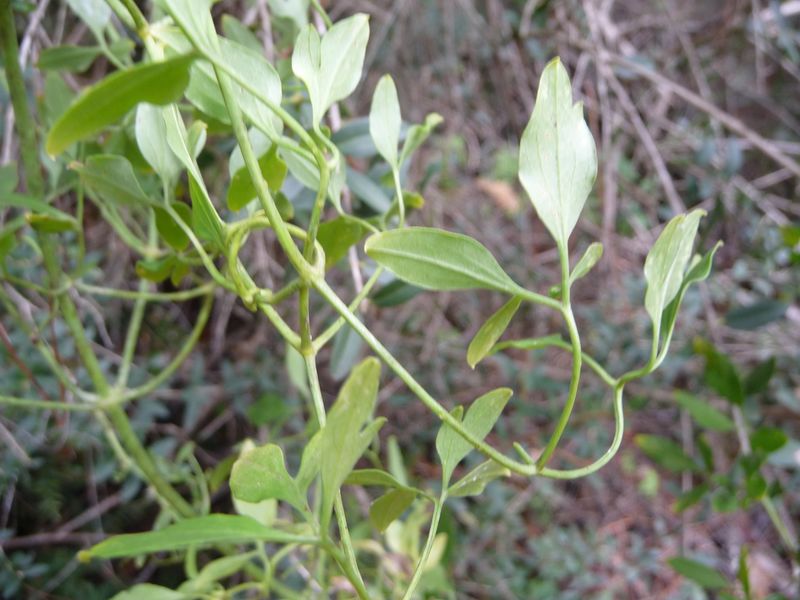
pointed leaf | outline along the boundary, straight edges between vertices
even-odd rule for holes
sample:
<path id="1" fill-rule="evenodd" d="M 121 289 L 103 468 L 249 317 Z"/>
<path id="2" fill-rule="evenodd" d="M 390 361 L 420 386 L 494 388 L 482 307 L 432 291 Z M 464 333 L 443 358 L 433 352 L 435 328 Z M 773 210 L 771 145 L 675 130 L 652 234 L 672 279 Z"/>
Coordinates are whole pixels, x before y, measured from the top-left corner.
<path id="1" fill-rule="evenodd" d="M 601 258 L 603 254 L 603 245 L 598 242 L 593 242 L 587 249 L 570 274 L 569 281 L 571 286 L 574 282 L 588 274 Z"/>
<path id="2" fill-rule="evenodd" d="M 591 133 L 583 117 L 583 107 L 581 103 L 573 104 L 572 91 L 568 73 L 558 58 L 549 63 L 542 74 L 533 113 L 521 139 L 519 177 L 540 218 L 555 240 L 560 251 L 566 252 L 568 238 L 574 228 L 595 180 L 597 169 L 596 149 Z"/>
<path id="3" fill-rule="evenodd" d="M 443 122 L 443 117 L 436 113 L 431 113 L 426 116 L 425 121 L 421 124 L 412 125 L 407 132 L 406 137 L 398 162 L 398 166 L 402 166 L 425 141 L 432 133 L 435 128 Z"/>
<path id="4" fill-rule="evenodd" d="M 489 482 L 500 478 L 510 476 L 510 470 L 492 460 L 487 460 L 471 471 L 448 489 L 448 497 L 460 497 L 481 495 Z"/>
<path id="5" fill-rule="evenodd" d="M 490 353 L 496 342 L 500 338 L 507 328 L 511 320 L 516 313 L 521 303 L 521 297 L 514 297 L 490 317 L 482 326 L 476 334 L 469 345 L 467 352 L 467 361 L 471 368 L 473 368 Z"/>
<path id="6" fill-rule="evenodd" d="M 384 532 L 390 524 L 401 516 L 411 505 L 416 497 L 416 493 L 406 488 L 391 490 L 376 500 L 370 507 L 369 513 L 370 521 L 379 532 Z"/>
<path id="7" fill-rule="evenodd" d="M 142 189 L 134 173 L 133 168 L 129 161 L 121 155 L 92 155 L 87 160 L 85 164 L 73 163 L 72 167 L 80 176 L 85 185 L 101 200 L 114 205 L 137 206 L 142 207 L 155 204 Z"/>
<path id="8" fill-rule="evenodd" d="M 160 207 L 154 207 L 156 224 L 157 229 L 162 238 L 175 250 L 181 251 L 187 248 L 190 242 L 189 238 L 181 227 L 166 210 Z M 188 226 L 192 220 L 191 210 L 189 206 L 181 202 L 175 202 L 170 205 L 182 222 Z"/>
<path id="9" fill-rule="evenodd" d="M 306 505 L 306 500 L 294 481 L 289 475 L 286 469 L 283 453 L 279 446 L 271 444 L 244 452 L 234 464 L 231 474 L 230 483 L 231 491 L 234 497 L 247 502 L 256 503 L 273 498 L 287 502 L 302 512 Z"/>
<path id="10" fill-rule="evenodd" d="M 678 391 L 675 394 L 676 402 L 689 412 L 691 416 L 700 426 L 710 430 L 726 432 L 734 430 L 734 423 L 730 418 L 710 405 L 699 397 L 684 392 Z"/>
<path id="11" fill-rule="evenodd" d="M 351 472 L 346 479 L 344 483 L 348 485 L 371 486 L 378 486 L 390 488 L 407 488 L 407 486 L 396 479 L 394 476 L 387 472 L 379 469 L 359 469 Z"/>
<path id="12" fill-rule="evenodd" d="M 704 355 L 706 360 L 704 375 L 706 383 L 719 394 L 734 404 L 741 406 L 745 401 L 744 386 L 737 368 L 726 355 L 718 351 L 713 345 L 706 341 L 698 339 L 694 343 L 695 352 Z"/>
<path id="13" fill-rule="evenodd" d="M 477 241 L 467 236 L 433 228 L 412 227 L 375 234 L 368 239 L 364 248 L 369 256 L 407 282 L 432 290 L 461 290 L 478 288 L 491 289 L 514 294 L 519 288 L 502 269 L 488 250 Z"/>
<path id="14" fill-rule="evenodd" d="M 102 48 L 95 46 L 84 46 L 63 45 L 44 49 L 40 54 L 37 66 L 42 70 L 54 70 L 81 73 L 87 69 L 102 52 Z"/>
<path id="15" fill-rule="evenodd" d="M 264 526 L 249 517 L 219 514 L 205 516 L 183 520 L 159 530 L 142 533 L 116 535 L 78 554 L 81 561 L 87 561 L 93 558 L 105 559 L 127 557 L 160 552 L 184 550 L 190 547 L 199 547 L 223 544 L 238 544 L 259 541 L 281 543 L 296 543 L 304 538 Z"/>
<path id="16" fill-rule="evenodd" d="M 661 466 L 668 470 L 676 472 L 687 471 L 697 471 L 697 466 L 695 462 L 683 452 L 682 447 L 669 439 L 661 436 L 640 434 L 635 436 L 635 442 L 649 458 Z"/>
<path id="17" fill-rule="evenodd" d="M 176 181 L 181 169 L 181 164 L 172 152 L 166 139 L 167 134 L 164 113 L 165 109 L 142 102 L 137 108 L 135 124 L 135 132 L 137 144 L 142 155 L 155 172 L 169 184 Z"/>
<path id="18" fill-rule="evenodd" d="M 728 587 L 729 584 L 727 580 L 720 572 L 697 561 L 683 557 L 673 557 L 667 561 L 678 573 L 691 580 L 705 589 L 718 589 Z"/>
<path id="19" fill-rule="evenodd" d="M 774 356 L 760 363 L 749 372 L 744 382 L 745 394 L 748 396 L 766 391 L 770 381 L 775 371 L 776 362 Z"/>
<path id="20" fill-rule="evenodd" d="M 398 146 L 400 138 L 401 120 L 400 107 L 396 87 L 390 75 L 384 75 L 380 80 L 374 92 L 369 119 L 370 134 L 377 150 L 386 162 L 393 168 L 398 168 Z"/>
<path id="21" fill-rule="evenodd" d="M 684 274 L 689 262 L 699 223 L 705 211 L 697 209 L 689 213 L 676 216 L 667 224 L 649 252 L 644 265 L 644 272 L 647 283 L 645 298 L 645 307 L 656 329 L 660 329 L 665 308 L 678 296 L 684 281 Z"/>
<path id="22" fill-rule="evenodd" d="M 183 56 L 162 62 L 142 64 L 123 71 L 116 72 L 99 82 L 85 89 L 56 122 L 47 137 L 46 148 L 49 155 L 58 155 L 74 143 L 94 135 L 106 127 L 120 120 L 124 115 L 141 102 L 159 105 L 169 104 L 180 99 L 189 81 L 189 67 L 194 57 L 190 56 Z"/>
<path id="23" fill-rule="evenodd" d="M 485 394 L 474 401 L 467 411 L 462 423 L 463 428 L 482 440 L 490 432 L 505 406 L 512 395 L 512 391 L 507 388 L 499 388 Z M 474 447 L 448 425 L 443 423 L 438 433 L 436 440 L 436 448 L 442 464 L 444 482 L 449 481 L 456 466 Z"/>
<path id="24" fill-rule="evenodd" d="M 768 454 L 776 451 L 783 447 L 788 441 L 788 437 L 785 432 L 778 428 L 772 427 L 762 427 L 754 431 L 750 436 L 750 442 L 754 450 L 760 450 Z"/>

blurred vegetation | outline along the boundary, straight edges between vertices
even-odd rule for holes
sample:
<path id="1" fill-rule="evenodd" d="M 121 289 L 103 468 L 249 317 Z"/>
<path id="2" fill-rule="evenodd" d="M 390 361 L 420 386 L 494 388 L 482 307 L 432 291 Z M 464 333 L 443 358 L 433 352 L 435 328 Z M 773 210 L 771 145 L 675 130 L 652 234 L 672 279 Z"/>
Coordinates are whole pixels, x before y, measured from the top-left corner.
<path id="1" fill-rule="evenodd" d="M 581 320 L 595 325 L 584 345 L 598 358 L 622 371 L 643 362 L 648 347 L 640 266 L 661 224 L 678 211 L 698 207 L 708 211 L 700 243 L 724 239 L 712 279 L 687 296 L 671 355 L 660 372 L 635 386 L 625 408 L 629 426 L 620 456 L 603 471 L 579 482 L 513 479 L 489 486 L 483 497 L 458 501 L 442 518 L 448 541 L 442 564 L 426 584 L 429 597 L 488 598 L 795 598 L 800 597 L 797 548 L 800 517 L 800 162 L 800 10 L 796 2 L 647 0 L 336 0 L 327 6 L 334 19 L 360 10 L 373 16 L 365 77 L 351 106 L 344 105 L 338 143 L 357 144 L 371 93 L 383 72 L 394 75 L 409 122 L 436 111 L 446 122 L 411 170 L 426 200 L 412 220 L 468 233 L 488 246 L 513 276 L 548 287 L 558 280 L 558 257 L 516 182 L 517 147 L 543 66 L 556 53 L 567 64 L 598 145 L 601 171 L 573 244 L 602 240 L 607 252 L 595 271 L 575 287 Z M 156 515 L 151 496 L 134 475 L 122 472 L 102 430 L 88 413 L 33 412 L 3 407 L 0 417 L 0 594 L 7 598 L 105 598 L 135 581 L 175 583 L 180 567 L 151 560 L 142 571 L 124 563 L 79 564 L 74 551 L 112 533 L 149 529 Z M 286 373 L 283 346 L 268 326 L 230 298 L 220 299 L 200 344 L 168 389 L 140 401 L 130 411 L 135 429 L 164 464 L 192 465 L 174 458 L 192 452 L 211 481 L 223 482 L 240 439 L 300 444 L 302 398 Z M 419 294 L 383 288 L 365 313 L 376 331 L 430 389 L 453 404 L 503 384 L 517 392 L 490 441 L 502 449 L 506 439 L 520 439 L 536 449 L 560 412 L 568 366 L 562 354 L 541 351 L 493 357 L 471 372 L 464 361 L 464 347 L 500 302 L 493 294 Z M 92 34 L 64 2 L 15 2 L 27 80 L 45 129 L 79 89 L 111 70 L 114 47 L 72 72 L 47 69 L 41 60 L 53 45 L 88 43 Z M 390 380 L 381 392 L 379 413 L 391 416 L 384 432 L 395 436 L 415 478 L 437 479 L 433 448 L 435 420 L 399 383 Z M 68 399 L 23 330 L 13 327 L 0 306 L 0 378 L 3 394 Z M 555 461 L 578 466 L 606 450 L 612 434 L 610 400 L 588 376 L 570 431 Z M 161 305 L 146 315 L 134 379 L 167 363 L 170 348 L 189 331 L 197 304 Z M 87 203 L 87 253 L 108 286 L 123 286 L 135 267 L 130 254 Z M 121 347 L 131 306 L 121 300 L 77 298 L 107 363 Z M 290 29 L 263 27 L 266 1 L 222 1 L 214 12 L 236 14 L 247 29 L 238 34 L 285 62 Z M 337 361 L 353 361 L 362 349 L 344 339 L 335 344 L 322 385 L 329 401 L 338 387 Z M 32 279 L 33 249 L 22 244 L 5 264 L 6 276 Z M 536 311 L 517 320 L 509 336 L 542 336 L 554 325 Z M 75 360 L 73 343 L 60 321 L 52 321 L 49 334 L 65 365 Z M 17 159 L 7 92 L 3 88 L 3 164 Z M 222 171 L 229 148 L 214 147 L 213 123 L 202 167 Z M 380 186 L 348 181 L 356 201 L 381 202 Z M 265 279 L 279 270 L 265 246 L 254 249 Z M 17 301 L 29 311 L 47 310 L 47 298 Z M 228 509 L 229 495 L 222 485 L 210 501 Z M 681 555 L 711 568 L 705 571 L 670 559 Z M 353 163 L 365 171 L 370 162 L 355 149 Z M 118 50 L 133 43 L 119 26 Z M 369 498 L 356 498 L 350 510 L 363 510 Z M 71 207 L 75 198 L 64 196 L 58 204 Z M 4 172 L 0 187 L 16 174 Z"/>

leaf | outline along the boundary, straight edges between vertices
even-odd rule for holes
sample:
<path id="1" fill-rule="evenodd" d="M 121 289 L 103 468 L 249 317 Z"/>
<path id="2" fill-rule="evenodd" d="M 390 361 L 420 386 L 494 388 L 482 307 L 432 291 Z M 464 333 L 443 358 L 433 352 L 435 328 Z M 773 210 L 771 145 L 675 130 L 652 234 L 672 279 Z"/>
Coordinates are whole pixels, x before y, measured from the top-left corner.
<path id="1" fill-rule="evenodd" d="M 725 319 L 727 325 L 735 329 L 750 331 L 755 330 L 770 323 L 780 320 L 784 318 L 788 307 L 787 303 L 775 300 L 763 300 L 748 305 L 739 307 L 731 310 L 726 314 Z"/>
<path id="2" fill-rule="evenodd" d="M 409 128 L 398 162 L 398 166 L 402 166 L 425 141 L 432 133 L 435 128 L 443 122 L 443 117 L 436 113 L 431 113 L 426 116 L 424 123 L 413 125 Z"/>
<path id="3" fill-rule="evenodd" d="M 213 51 L 219 48 L 218 39 L 210 11 L 212 0 L 156 0 L 155 3 L 168 13 L 192 42 L 196 48 Z"/>
<path id="4" fill-rule="evenodd" d="M 719 394 L 734 404 L 741 406 L 744 402 L 744 387 L 737 369 L 727 356 L 716 350 L 713 345 L 706 341 L 698 339 L 694 343 L 695 352 L 704 355 L 706 360 L 704 375 L 706 383 Z"/>
<path id="5" fill-rule="evenodd" d="M 369 36 L 369 25 L 367 15 L 359 13 L 335 23 L 321 38 L 312 25 L 307 25 L 297 37 L 292 57 L 292 68 L 294 73 L 307 87 L 312 108 L 314 123 L 318 125 L 332 104 L 347 97 L 354 91 L 360 80 Z"/>
<path id="6" fill-rule="evenodd" d="M 660 330 L 665 309 L 681 290 L 684 280 L 684 274 L 689 262 L 699 223 L 705 211 L 697 209 L 689 213 L 676 216 L 667 224 L 649 252 L 645 261 L 644 272 L 647 283 L 645 298 L 645 307 L 652 320 L 655 330 Z"/>
<path id="7" fill-rule="evenodd" d="M 243 570 L 247 564 L 252 561 L 252 553 L 245 553 L 237 555 L 229 556 L 224 556 L 208 563 L 193 577 L 182 584 L 177 590 L 183 594 L 190 594 L 195 597 L 212 591 L 214 583 L 218 581 L 232 576 Z M 180 598 L 184 598 L 187 596 L 181 595 Z"/>
<path id="8" fill-rule="evenodd" d="M 227 194 L 227 206 L 232 211 L 239 211 L 257 197 L 255 186 L 246 167 L 243 167 L 233 174 Z M 271 193 L 276 194 L 281 188 L 287 172 L 287 166 L 277 153 L 277 146 L 273 145 L 268 151 L 259 158 L 258 163 L 261 173 Z"/>
<path id="9" fill-rule="evenodd" d="M 159 105 L 165 105 L 179 100 L 189 81 L 189 68 L 193 56 L 181 56 L 167 61 L 137 65 L 124 71 L 115 72 L 99 82 L 85 89 L 55 123 L 47 136 L 46 149 L 51 156 L 58 155 L 75 142 L 90 137 L 119 120 L 136 105 L 142 102 Z"/>
<path id="10" fill-rule="evenodd" d="M 455 497 L 474 496 L 482 494 L 487 484 L 496 479 L 509 476 L 511 473 L 509 469 L 492 460 L 487 460 L 471 471 L 448 489 L 448 497 Z"/>
<path id="11" fill-rule="evenodd" d="M 102 51 L 98 46 L 86 46 L 62 45 L 44 49 L 40 54 L 37 65 L 40 70 L 54 70 L 78 73 L 84 72 L 94 61 Z"/>
<path id="12" fill-rule="evenodd" d="M 341 216 L 319 225 L 317 240 L 325 251 L 326 269 L 330 269 L 347 255 L 350 248 L 361 240 L 368 231 L 361 223 L 345 216 Z"/>
<path id="13" fill-rule="evenodd" d="M 347 477 L 344 483 L 346 485 L 373 486 L 378 486 L 390 488 L 409 488 L 388 472 L 378 469 L 361 469 L 352 471 Z"/>
<path id="14" fill-rule="evenodd" d="M 474 337 L 469 345 L 467 352 L 467 361 L 470 367 L 474 369 L 476 365 L 488 355 L 495 344 L 505 331 L 514 315 L 515 315 L 521 303 L 521 297 L 514 297 L 496 312 L 483 324 Z"/>
<path id="15" fill-rule="evenodd" d="M 416 497 L 416 492 L 405 488 L 391 490 L 376 500 L 370 507 L 369 513 L 370 521 L 379 532 L 384 532 L 390 524 L 401 516 L 411 505 Z"/>
<path id="16" fill-rule="evenodd" d="M 180 226 L 166 210 L 160 207 L 154 207 L 156 226 L 159 233 L 169 246 L 178 251 L 181 251 L 187 248 L 190 242 L 189 238 Z M 181 202 L 174 202 L 170 205 L 183 222 L 188 226 L 191 222 L 191 210 L 189 206 Z"/>
<path id="17" fill-rule="evenodd" d="M 691 416 L 700 426 L 710 430 L 723 432 L 732 431 L 734 428 L 734 423 L 729 417 L 698 397 L 681 391 L 676 391 L 675 396 L 676 402 L 689 412 Z"/>
<path id="18" fill-rule="evenodd" d="M 80 176 L 85 185 L 102 201 L 116 205 L 145 207 L 154 204 L 142 189 L 130 163 L 127 159 L 119 155 L 92 155 L 87 160 L 85 164 L 73 163 L 72 167 Z"/>
<path id="19" fill-rule="evenodd" d="M 334 380 L 340 381 L 346 377 L 358 360 L 364 345 L 363 340 L 351 326 L 346 324 L 338 331 L 334 337 L 330 360 L 329 369 L 330 373 Z"/>
<path id="20" fill-rule="evenodd" d="M 170 185 L 176 181 L 181 171 L 181 164 L 170 148 L 166 139 L 167 131 L 165 120 L 164 109 L 147 103 L 142 103 L 137 108 L 135 123 L 135 134 L 138 147 L 143 157 L 158 175 Z"/>
<path id="21" fill-rule="evenodd" d="M 491 353 L 510 348 L 522 350 L 536 350 L 546 348 L 553 346 L 563 346 L 565 343 L 562 337 L 558 334 L 553 334 L 543 337 L 518 340 L 511 340 L 498 343 L 492 348 Z"/>
<path id="22" fill-rule="evenodd" d="M 774 356 L 756 365 L 748 374 L 744 382 L 744 393 L 748 396 L 767 391 L 769 382 L 775 371 L 776 362 Z"/>
<path id="23" fill-rule="evenodd" d="M 480 440 L 484 439 L 491 430 L 511 396 L 513 392 L 507 388 L 498 388 L 483 395 L 474 401 L 467 411 L 461 426 Z M 436 447 L 442 466 L 444 483 L 449 482 L 454 469 L 474 447 L 448 425 L 443 423 L 436 437 Z"/>
<path id="24" fill-rule="evenodd" d="M 697 471 L 697 466 L 693 460 L 685 454 L 680 446 L 671 440 L 662 436 L 643 434 L 635 435 L 635 442 L 646 455 L 652 460 L 664 468 L 673 472 L 692 471 Z"/>
<path id="25" fill-rule="evenodd" d="M 308 18 L 309 0 L 268 0 L 269 7 L 274 16 L 290 20 L 295 25 L 297 29 L 303 28 L 308 22 Z"/>
<path id="26" fill-rule="evenodd" d="M 393 169 L 399 168 L 398 157 L 398 146 L 402 121 L 397 91 L 391 76 L 387 74 L 382 77 L 376 87 L 372 101 L 369 119 L 369 128 L 371 137 L 378 152 Z"/>
<path id="27" fill-rule="evenodd" d="M 287 502 L 302 512 L 306 507 L 306 499 L 286 470 L 283 452 L 280 447 L 274 444 L 269 444 L 243 453 L 234 464 L 230 480 L 231 492 L 235 498 L 252 503 L 256 503 L 273 498 Z"/>
<path id="28" fill-rule="evenodd" d="M 696 504 L 709 492 L 709 485 L 705 483 L 697 486 L 686 492 L 679 497 L 673 506 L 674 510 L 679 513 L 684 511 Z"/>
<path id="29" fill-rule="evenodd" d="M 547 65 L 541 77 L 532 116 L 523 134 L 520 145 L 519 178 L 540 218 L 555 240 L 560 252 L 566 252 L 568 239 L 575 226 L 594 183 L 597 170 L 597 161 L 595 145 L 590 131 L 583 117 L 583 103 L 573 103 L 572 91 L 568 73 L 557 57 Z"/>
<path id="30" fill-rule="evenodd" d="M 569 278 L 569 283 L 571 286 L 574 282 L 588 274 L 601 258 L 603 254 L 603 245 L 598 242 L 593 242 L 587 249 L 572 271 Z"/>
<path id="31" fill-rule="evenodd" d="M 256 541 L 282 543 L 298 543 L 297 536 L 264 526 L 249 517 L 219 514 L 205 516 L 182 520 L 159 530 L 141 533 L 114 536 L 78 554 L 79 559 L 84 562 L 94 558 L 104 559 L 137 556 L 158 552 L 179 551 L 192 547 L 211 546 L 221 544 L 239 544 Z"/>
<path id="32" fill-rule="evenodd" d="M 354 368 L 342 387 L 336 400 L 328 415 L 327 423 L 320 431 L 321 470 L 323 491 L 322 496 L 322 514 L 327 519 L 330 514 L 336 494 L 382 425 L 385 420 L 381 419 L 373 421 L 364 427 L 371 416 L 377 396 L 380 376 L 380 362 L 372 357 L 366 359 Z"/>
<path id="33" fill-rule="evenodd" d="M 705 589 L 718 589 L 728 587 L 728 581 L 720 572 L 697 561 L 683 557 L 673 557 L 667 561 L 673 569 L 683 576 L 698 584 Z"/>
<path id="34" fill-rule="evenodd" d="M 515 294 L 519 288 L 502 269 L 488 250 L 476 240 L 464 235 L 433 228 L 410 227 L 375 234 L 368 238 L 364 248 L 369 256 L 407 282 L 425 288 L 435 290 L 462 290 L 478 288 L 491 289 Z"/>
<path id="35" fill-rule="evenodd" d="M 102 37 L 102 31 L 110 21 L 111 15 L 111 11 L 108 5 L 102 0 L 67 0 L 67 3 L 75 14 L 81 18 L 92 31 L 96 37 Z"/>
<path id="36" fill-rule="evenodd" d="M 253 31 L 232 15 L 224 14 L 221 19 L 221 26 L 225 37 L 253 51 L 260 53 L 263 51 L 261 43 Z"/>
<path id="37" fill-rule="evenodd" d="M 135 585 L 127 590 L 120 592 L 112 597 L 111 600 L 185 600 L 185 594 L 160 586 L 147 583 Z"/>
<path id="38" fill-rule="evenodd" d="M 749 555 L 749 550 L 747 545 L 742 545 L 739 556 L 738 564 L 737 577 L 741 583 L 745 600 L 751 600 L 752 596 L 748 563 Z"/>
<path id="39" fill-rule="evenodd" d="M 381 308 L 385 308 L 397 306 L 405 303 L 424 291 L 422 288 L 407 283 L 399 279 L 395 279 L 372 293 L 370 297 L 372 302 L 377 306 Z"/>
<path id="40" fill-rule="evenodd" d="M 750 442 L 754 450 L 760 450 L 768 454 L 777 451 L 788 442 L 788 436 L 780 429 L 772 427 L 762 427 L 750 434 Z"/>
<path id="41" fill-rule="evenodd" d="M 355 196 L 370 208 L 377 214 L 385 214 L 392 207 L 392 201 L 383 187 L 377 183 L 370 177 L 353 169 L 349 169 L 346 176 L 347 184 Z"/>

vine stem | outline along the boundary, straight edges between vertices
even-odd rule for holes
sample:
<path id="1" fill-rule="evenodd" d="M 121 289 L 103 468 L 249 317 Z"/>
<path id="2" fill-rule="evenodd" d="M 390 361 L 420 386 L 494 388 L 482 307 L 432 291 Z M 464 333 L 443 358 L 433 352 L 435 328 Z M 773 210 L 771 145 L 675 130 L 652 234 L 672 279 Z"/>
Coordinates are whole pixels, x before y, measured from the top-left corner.
<path id="1" fill-rule="evenodd" d="M 423 574 L 435 541 L 441 516 L 443 506 L 446 500 L 446 489 L 443 488 L 440 498 L 434 501 L 434 510 L 425 545 L 405 594 L 403 595 L 402 600 L 411 600 L 414 592 Z"/>

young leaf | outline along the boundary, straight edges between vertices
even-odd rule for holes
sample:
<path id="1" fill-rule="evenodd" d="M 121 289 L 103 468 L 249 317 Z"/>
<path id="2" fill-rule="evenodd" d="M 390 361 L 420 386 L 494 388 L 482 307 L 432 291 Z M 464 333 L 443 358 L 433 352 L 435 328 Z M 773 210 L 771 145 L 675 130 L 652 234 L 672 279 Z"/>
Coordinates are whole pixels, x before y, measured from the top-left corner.
<path id="1" fill-rule="evenodd" d="M 492 460 L 487 460 L 471 471 L 448 489 L 448 497 L 460 497 L 480 495 L 484 490 L 487 484 L 498 478 L 510 476 L 510 470 Z"/>
<path id="2" fill-rule="evenodd" d="M 137 144 L 142 155 L 157 174 L 170 185 L 177 180 L 181 169 L 181 164 L 172 152 L 166 139 L 167 134 L 164 113 L 164 109 L 150 104 L 142 103 L 137 108 L 135 123 L 135 133 Z"/>
<path id="3" fill-rule="evenodd" d="M 520 147 L 519 178 L 540 218 L 555 240 L 560 252 L 566 252 L 568 238 L 574 228 L 595 180 L 597 169 L 596 149 L 591 133 L 583 117 L 583 103 L 573 103 L 572 91 L 568 73 L 557 57 L 547 65 L 541 77 L 532 116 L 522 136 Z"/>
<path id="4" fill-rule="evenodd" d="M 676 391 L 675 396 L 676 402 L 689 412 L 691 416 L 700 426 L 710 430 L 723 432 L 732 431 L 734 428 L 734 423 L 729 417 L 698 397 L 681 391 Z"/>
<path id="5" fill-rule="evenodd" d="M 470 343 L 467 352 L 467 361 L 471 368 L 473 368 L 488 355 L 495 344 L 505 331 L 514 315 L 515 315 L 521 303 L 521 297 L 514 297 L 496 312 L 483 324 Z"/>
<path id="6" fill-rule="evenodd" d="M 391 77 L 387 74 L 381 78 L 374 92 L 369 119 L 370 134 L 377 150 L 386 162 L 394 169 L 399 168 L 398 159 L 398 146 L 400 138 L 401 116 L 399 102 L 395 85 Z"/>
<path id="7" fill-rule="evenodd" d="M 408 130 L 398 162 L 398 166 L 402 166 L 425 141 L 432 133 L 435 128 L 443 122 L 443 117 L 436 113 L 429 113 L 426 117 L 423 123 L 412 125 Z"/>
<path id="8" fill-rule="evenodd" d="M 143 191 L 134 173 L 132 165 L 127 159 L 119 155 L 92 155 L 87 160 L 85 164 L 73 163 L 72 167 L 80 176 L 82 180 L 89 190 L 101 200 L 114 205 L 137 206 L 142 207 L 155 204 Z"/>
<path id="9" fill-rule="evenodd" d="M 327 422 L 320 432 L 322 438 L 320 442 L 322 483 L 323 489 L 322 513 L 327 518 L 332 508 L 335 497 L 341 486 L 384 422 L 383 418 L 374 421 L 361 430 L 370 418 L 377 397 L 380 375 L 380 363 L 374 358 L 368 358 L 354 368 L 342 387 L 336 401 L 330 411 Z"/>
<path id="10" fill-rule="evenodd" d="M 103 559 L 127 557 L 160 552 L 183 550 L 192 547 L 199 547 L 223 544 L 237 544 L 258 541 L 280 543 L 297 543 L 297 536 L 263 526 L 249 517 L 220 514 L 213 514 L 205 516 L 182 520 L 159 530 L 142 533 L 117 535 L 106 540 L 79 554 L 79 560 L 86 561 L 95 558 Z"/>
<path id="11" fill-rule="evenodd" d="M 697 466 L 693 460 L 685 454 L 680 446 L 671 440 L 662 436 L 641 434 L 635 436 L 635 442 L 649 458 L 661 466 L 668 470 L 676 472 L 687 471 L 697 471 Z"/>
<path id="12" fill-rule="evenodd" d="M 377 530 L 382 533 L 390 524 L 401 516 L 412 504 L 416 496 L 415 492 L 406 488 L 400 488 L 389 491 L 372 503 L 369 512 L 370 521 Z"/>
<path id="13" fill-rule="evenodd" d="M 728 587 L 728 582 L 724 576 L 718 571 L 697 561 L 682 557 L 673 557 L 667 560 L 671 567 L 680 574 L 696 583 L 705 589 L 718 589 Z"/>
<path id="14" fill-rule="evenodd" d="M 294 73 L 307 87 L 312 107 L 314 123 L 318 125 L 332 104 L 349 96 L 355 89 L 360 79 L 369 35 L 369 25 L 367 15 L 359 13 L 336 23 L 321 38 L 313 26 L 308 24 L 300 33 L 296 41 L 292 57 L 292 68 Z"/>
<path id="15" fill-rule="evenodd" d="M 193 56 L 182 56 L 161 62 L 142 64 L 123 71 L 116 72 L 84 90 L 65 112 L 59 118 L 49 132 L 46 143 L 46 151 L 53 156 L 58 155 L 74 143 L 91 136 L 119 120 L 136 105 L 142 102 L 158 105 L 165 105 L 179 100 L 189 81 L 189 68 Z"/>
<path id="16" fill-rule="evenodd" d="M 347 477 L 344 484 L 348 485 L 371 486 L 378 486 L 390 488 L 407 488 L 409 487 L 401 482 L 388 472 L 377 469 L 362 469 L 352 471 Z"/>
<path id="17" fill-rule="evenodd" d="M 689 213 L 676 216 L 667 224 L 648 254 L 644 266 L 644 272 L 647 283 L 645 298 L 645 306 L 656 330 L 660 329 L 664 310 L 680 292 L 684 279 L 684 273 L 691 257 L 691 253 L 700 220 L 705 212 L 699 208 Z"/>
<path id="18" fill-rule="evenodd" d="M 318 231 L 317 240 L 325 250 L 326 269 L 331 268 L 346 256 L 350 247 L 359 242 L 368 231 L 364 225 L 345 216 L 341 216 L 321 224 Z"/>
<path id="19" fill-rule="evenodd" d="M 256 503 L 272 498 L 285 501 L 302 512 L 306 507 L 306 499 L 298 488 L 296 483 L 289 475 L 286 469 L 282 450 L 275 444 L 268 445 L 250 450 L 242 454 L 233 466 L 230 481 L 231 492 L 235 498 L 252 503 Z"/>
<path id="20" fill-rule="evenodd" d="M 415 285 L 432 290 L 462 290 L 478 288 L 491 289 L 514 294 L 519 288 L 502 269 L 488 250 L 477 241 L 467 236 L 433 228 L 411 227 L 372 235 L 366 242 L 365 249 L 369 256 L 404 280 Z"/>
<path id="21" fill-rule="evenodd" d="M 593 242 L 587 249 L 572 271 L 569 278 L 569 283 L 571 286 L 574 282 L 588 274 L 601 258 L 603 254 L 603 245 L 598 242 Z"/>
<path id="22" fill-rule="evenodd" d="M 513 392 L 507 388 L 499 388 L 485 394 L 474 401 L 467 411 L 462 423 L 463 428 L 482 440 L 491 430 L 511 396 Z M 449 482 L 454 469 L 463 458 L 472 450 L 473 446 L 448 425 L 443 423 L 436 437 L 436 447 L 442 466 L 444 483 Z"/>

